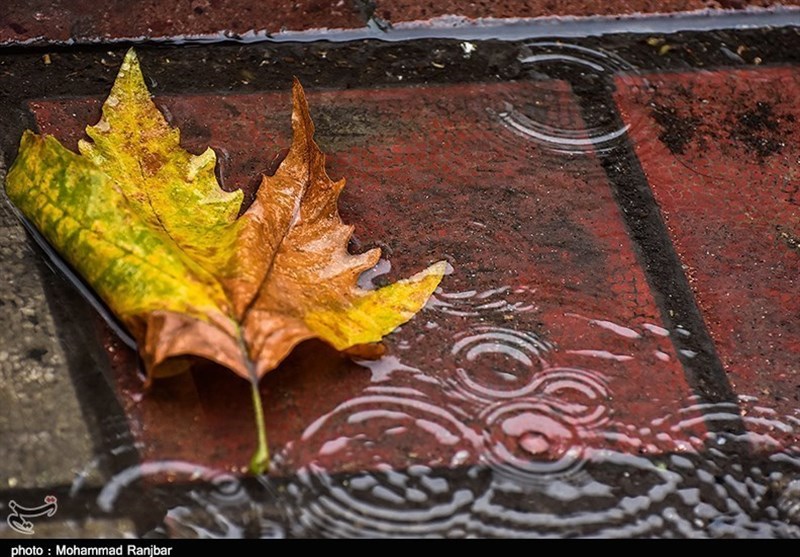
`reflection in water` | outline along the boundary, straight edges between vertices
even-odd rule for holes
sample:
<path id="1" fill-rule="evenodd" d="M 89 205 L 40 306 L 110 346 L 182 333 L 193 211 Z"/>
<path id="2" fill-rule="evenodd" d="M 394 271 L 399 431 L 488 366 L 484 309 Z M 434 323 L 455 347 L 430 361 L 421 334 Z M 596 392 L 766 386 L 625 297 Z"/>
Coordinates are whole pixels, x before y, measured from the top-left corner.
<path id="1" fill-rule="evenodd" d="M 584 128 L 567 129 L 539 121 L 536 113 L 529 115 L 507 102 L 502 110 L 497 114 L 503 123 L 519 134 L 540 144 L 552 151 L 565 154 L 573 154 L 611 150 L 614 146 L 614 141 L 625 135 L 628 129 L 627 125 L 620 128 L 608 131 L 598 127 L 589 129 Z"/>
<path id="2" fill-rule="evenodd" d="M 222 495 L 235 495 L 240 491 L 241 487 L 239 480 L 233 475 L 192 463 L 180 461 L 154 461 L 132 466 L 114 476 L 103 488 L 98 496 L 97 502 L 101 509 L 108 512 L 114 508 L 117 500 L 132 485 L 149 477 L 156 477 L 172 481 L 179 479 L 191 481 L 202 481 L 211 485 Z"/>
<path id="3" fill-rule="evenodd" d="M 276 459 L 278 469 L 299 470 L 286 489 L 285 509 L 293 535 L 362 536 L 420 536 L 451 533 L 459 529 L 466 518 L 474 496 L 472 488 L 450 484 L 446 471 L 478 460 L 483 438 L 468 422 L 469 416 L 456 407 L 450 408 L 435 403 L 425 392 L 441 387 L 420 375 L 415 387 L 390 387 L 375 385 L 366 388 L 363 394 L 342 404 L 310 425 L 298 442 L 289 446 Z M 396 470 L 389 462 L 412 462 L 405 470 Z M 342 469 L 341 462 L 350 473 L 330 474 L 329 469 Z"/>
<path id="4" fill-rule="evenodd" d="M 541 486 L 534 492 L 523 492 L 517 483 L 503 479 L 496 481 L 476 502 L 475 511 L 480 534 L 507 537 L 530 536 L 532 531 L 539 535 L 569 536 L 581 532 L 609 536 L 614 535 L 627 537 L 652 533 L 653 528 L 663 526 L 663 518 L 652 512 L 668 495 L 676 492 L 680 481 L 678 473 L 657 469 L 647 459 L 619 453 L 609 453 L 603 457 L 610 467 L 619 466 L 626 476 L 610 481 L 606 478 L 593 476 L 587 471 L 567 481 L 558 478 Z M 637 490 L 624 493 L 626 483 L 631 483 L 632 474 L 639 474 Z M 546 512 L 547 507 L 560 509 L 560 512 Z"/>
<path id="5" fill-rule="evenodd" d="M 525 536 L 800 537 L 800 449 L 784 445 L 800 424 L 799 415 L 781 416 L 756 396 L 743 396 L 739 403 L 707 403 L 694 396 L 647 424 L 635 426 L 618 421 L 610 410 L 615 396 L 607 375 L 595 370 L 551 365 L 557 351 L 551 343 L 530 332 L 478 324 L 454 337 L 447 371 L 434 373 L 405 364 L 395 355 L 368 364 L 373 377 L 362 392 L 309 423 L 301 438 L 274 456 L 272 475 L 245 487 L 236 476 L 181 461 L 153 462 L 127 468 L 104 486 L 96 500 L 101 511 L 118 512 L 134 498 L 155 498 L 166 515 L 149 536 L 192 537 L 424 537 Z M 636 342 L 631 328 L 598 319 L 596 325 Z M 744 419 L 748 434 L 718 433 Z M 186 482 L 188 487 L 178 494 L 169 491 L 170 482 Z M 663 331 L 652 326 L 643 329 L 659 337 Z M 396 469 L 395 462 L 409 462 L 404 469 Z"/>
<path id="6" fill-rule="evenodd" d="M 518 331 L 508 328 L 479 326 L 471 330 L 457 335 L 451 353 L 454 357 L 455 371 L 444 380 L 457 391 L 461 391 L 468 398 L 475 398 L 485 401 L 491 401 L 498 398 L 515 397 L 525 393 L 527 385 L 531 383 L 536 372 L 546 367 L 547 363 L 543 356 L 552 347 L 532 333 Z M 471 365 L 479 359 L 479 364 L 485 364 L 487 360 L 489 365 Z"/>
<path id="7" fill-rule="evenodd" d="M 152 513 L 158 508 L 164 508 L 165 512 L 162 525 L 147 534 L 147 537 L 222 538 L 261 537 L 266 538 L 283 537 L 283 519 L 279 516 L 263 516 L 262 509 L 263 504 L 271 502 L 270 508 L 274 508 L 275 493 L 271 486 L 263 485 L 257 495 L 245 488 L 239 478 L 231 474 L 183 461 L 154 461 L 130 467 L 115 475 L 103 488 L 97 498 L 97 506 L 106 513 L 118 513 L 138 504 L 143 505 L 146 513 Z M 171 492 L 167 486 L 176 484 L 188 486 L 183 492 Z"/>
<path id="8" fill-rule="evenodd" d="M 417 375 L 421 374 L 420 370 L 416 368 L 408 366 L 402 363 L 399 358 L 393 355 L 387 355 L 377 360 L 357 360 L 356 363 L 369 369 L 371 373 L 371 381 L 374 383 L 389 381 L 394 373 L 399 372 L 407 372 Z"/>
<path id="9" fill-rule="evenodd" d="M 240 489 L 232 493 L 227 493 L 221 490 L 195 489 L 188 490 L 184 503 L 171 506 L 167 511 L 161 527 L 150 535 L 160 535 L 173 538 L 243 538 L 247 537 L 268 538 L 281 538 L 286 536 L 281 518 L 262 516 L 260 504 L 245 491 Z M 271 495 L 268 500 L 272 501 L 276 499 L 272 491 L 264 490 Z"/>
<path id="10" fill-rule="evenodd" d="M 454 355 L 464 351 L 466 360 L 472 362 L 479 356 L 490 353 L 498 353 L 509 357 L 527 366 L 533 366 L 532 358 L 537 359 L 544 366 L 544 361 L 541 357 L 542 353 L 550 348 L 548 344 L 544 343 L 532 334 L 518 332 L 511 329 L 496 327 L 477 327 L 474 334 L 461 336 L 451 350 Z"/>
<path id="11" fill-rule="evenodd" d="M 406 457 L 431 465 L 443 465 L 458 466 L 469 460 L 473 460 L 480 449 L 481 436 L 466 423 L 467 414 L 456 407 L 447 408 L 436 404 L 424 394 L 424 389 L 438 387 L 427 382 L 420 382 L 418 390 L 413 388 L 372 386 L 365 389 L 363 395 L 347 401 L 321 417 L 307 427 L 300 440 L 304 453 L 311 447 L 319 447 L 318 457 L 334 456 L 337 461 L 344 459 L 354 465 L 359 461 L 368 467 L 377 459 L 372 456 L 373 451 L 386 451 L 398 446 L 409 447 Z M 440 447 L 442 451 L 422 455 L 414 453 L 413 446 Z M 383 436 L 395 437 L 391 444 L 381 445 L 380 440 Z M 398 436 L 410 438 L 408 445 L 398 440 Z M 291 461 L 291 448 L 283 458 Z M 433 442 L 426 442 L 423 437 L 431 437 Z M 442 455 L 453 455 L 445 460 Z"/>
<path id="12" fill-rule="evenodd" d="M 155 500 L 164 513 L 161 525 L 145 533 L 150 536 L 193 537 L 245 537 L 326 536 L 330 537 L 519 536 L 800 537 L 800 449 L 787 444 L 800 426 L 800 411 L 781 417 L 763 397 L 741 396 L 739 403 L 709 403 L 694 397 L 667 407 L 678 408 L 642 425 L 621 423 L 611 411 L 615 394 L 608 374 L 596 370 L 554 365 L 559 351 L 547 340 L 527 330 L 483 324 L 478 323 L 457 334 L 436 372 L 406 364 L 395 354 L 367 364 L 373 376 L 361 392 L 308 424 L 301 438 L 275 454 L 272 474 L 247 483 L 226 473 L 182 461 L 151 462 L 125 469 L 105 485 L 96 500 L 101 511 L 114 513 L 129 508 L 132 500 Z M 598 319 L 591 324 L 636 343 L 646 334 L 661 337 L 669 333 L 654 325 L 637 328 Z M 744 420 L 748 433 L 721 433 Z M 183 482 L 188 487 L 176 493 L 168 487 Z M 73 491 L 79 495 L 85 485 L 79 479 Z M 397 470 L 396 462 L 409 463 Z"/>

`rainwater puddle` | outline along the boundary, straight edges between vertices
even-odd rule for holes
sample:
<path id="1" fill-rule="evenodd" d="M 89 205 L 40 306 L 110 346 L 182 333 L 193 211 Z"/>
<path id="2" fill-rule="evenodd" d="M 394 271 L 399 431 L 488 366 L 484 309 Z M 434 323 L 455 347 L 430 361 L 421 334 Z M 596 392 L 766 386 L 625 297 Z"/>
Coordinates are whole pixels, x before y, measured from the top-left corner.
<path id="1" fill-rule="evenodd" d="M 270 475 L 254 478 L 242 473 L 255 441 L 247 384 L 211 368 L 165 380 L 144 393 L 134 352 L 95 316 L 89 334 L 100 350 L 66 345 L 67 351 L 94 353 L 91 360 L 71 357 L 71 373 L 77 389 L 104 370 L 116 410 L 104 416 L 84 400 L 97 454 L 67 490 L 64 499 L 84 502 L 92 517 L 125 516 L 136 524 L 134 535 L 152 537 L 574 537 L 800 537 L 800 353 L 797 349 L 798 254 L 792 240 L 800 235 L 796 172 L 800 74 L 773 44 L 798 38 L 789 31 L 763 30 L 562 40 L 476 41 L 226 46 L 233 71 L 279 57 L 308 83 L 311 110 L 331 177 L 348 179 L 339 207 L 344 221 L 356 225 L 351 252 L 381 246 L 384 258 L 360 280 L 363 287 L 378 287 L 446 258 L 450 271 L 424 310 L 387 339 L 387 354 L 378 361 L 350 361 L 320 344 L 306 343 L 261 383 L 273 461 Z M 253 174 L 274 167 L 289 138 L 289 98 L 283 85 L 186 90 L 162 78 L 167 48 L 143 52 L 144 67 L 161 84 L 156 97 L 192 152 L 217 148 L 226 187 L 254 187 Z M 30 100 L 29 106 L 39 128 L 73 145 L 98 114 L 98 92 Z M 87 305 L 51 273 L 46 279 L 61 331 L 82 326 L 70 308 Z M 328 63 L 358 55 L 366 58 L 363 80 Z M 208 47 L 168 51 L 177 76 L 197 55 Z M 744 174 L 757 193 L 743 188 L 737 175 Z M 768 95 L 776 83 L 784 86 L 776 99 Z M 743 278 L 755 268 L 759 284 Z M 297 52 L 309 60 L 295 68 Z"/>

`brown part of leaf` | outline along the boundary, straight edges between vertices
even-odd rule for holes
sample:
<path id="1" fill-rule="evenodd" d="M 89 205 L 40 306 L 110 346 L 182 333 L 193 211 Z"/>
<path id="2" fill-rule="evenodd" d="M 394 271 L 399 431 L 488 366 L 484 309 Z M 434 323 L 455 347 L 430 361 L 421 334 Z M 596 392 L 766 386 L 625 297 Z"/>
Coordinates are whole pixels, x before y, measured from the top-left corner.
<path id="1" fill-rule="evenodd" d="M 348 254 L 347 245 L 354 228 L 343 224 L 338 213 L 337 202 L 345 181 L 332 182 L 325 169 L 325 157 L 313 139 L 314 129 L 303 88 L 296 78 L 293 87 L 293 142 L 288 154 L 274 176 L 264 177 L 251 211 L 253 219 L 266 224 L 268 232 L 259 238 L 261 254 L 272 254 L 258 293 L 245 317 L 244 326 L 250 359 L 256 362 L 259 377 L 273 368 L 300 342 L 318 336 L 303 319 L 309 308 L 307 304 L 321 300 L 329 306 L 347 308 L 350 298 L 357 294 L 355 287 L 359 275 L 376 264 L 380 256 L 380 249 L 374 249 L 359 255 Z"/>
<path id="2" fill-rule="evenodd" d="M 236 248 L 237 273 L 229 278 L 223 278 L 223 284 L 233 299 L 235 317 L 242 322 L 275 264 L 275 260 L 283 242 L 298 216 L 309 182 L 309 170 L 303 163 L 305 159 L 303 153 L 309 149 L 307 142 L 313 135 L 313 124 L 310 119 L 306 99 L 299 81 L 295 78 L 293 89 L 293 110 L 292 115 L 293 141 L 286 158 L 272 177 L 263 176 L 254 202 L 240 218 L 241 226 Z M 303 105 L 304 117 L 302 124 L 298 122 L 299 103 Z M 303 130 L 310 126 L 308 138 L 304 137 Z M 294 161 L 293 165 L 287 165 L 287 161 Z"/>
<path id="3" fill-rule="evenodd" d="M 186 370 L 190 367 L 184 356 L 200 357 L 227 367 L 238 375 L 248 380 L 253 380 L 252 368 L 243 358 L 243 348 L 237 340 L 238 332 L 227 330 L 224 322 L 212 323 L 199 320 L 188 315 L 167 311 L 157 311 L 148 315 L 145 340 L 139 351 L 148 372 L 148 383 L 154 378 L 171 376 Z"/>

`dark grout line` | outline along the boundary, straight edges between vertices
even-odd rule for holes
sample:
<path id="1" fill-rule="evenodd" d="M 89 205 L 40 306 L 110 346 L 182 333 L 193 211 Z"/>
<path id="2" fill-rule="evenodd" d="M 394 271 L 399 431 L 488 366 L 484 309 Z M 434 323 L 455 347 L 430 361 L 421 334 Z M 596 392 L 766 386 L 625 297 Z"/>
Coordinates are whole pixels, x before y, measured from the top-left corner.
<path id="1" fill-rule="evenodd" d="M 342 472 L 319 477 L 323 484 L 317 485 L 307 477 L 299 482 L 296 476 L 278 476 L 233 478 L 233 484 L 225 485 L 206 480 L 198 481 L 153 482 L 141 478 L 137 484 L 125 484 L 113 498 L 113 504 L 107 507 L 105 487 L 85 488 L 71 495 L 72 487 L 61 485 L 38 488 L 0 489 L 0 501 L 32 505 L 39 503 L 49 494 L 58 497 L 58 510 L 53 520 L 82 522 L 88 519 L 97 520 L 129 519 L 133 522 L 136 536 L 152 538 L 166 535 L 164 518 L 170 508 L 180 508 L 183 504 L 198 505 L 196 495 L 220 495 L 220 506 L 209 509 L 241 524 L 243 537 L 260 538 L 263 520 L 274 522 L 283 527 L 286 537 L 317 537 L 327 535 L 323 524 L 298 522 L 298 513 L 319 507 L 320 496 L 326 496 L 328 486 L 349 486 L 362 472 Z M 634 471 L 638 494 L 646 497 L 663 482 L 661 466 L 675 455 L 710 473 L 730 457 L 716 449 L 698 453 L 672 453 L 631 457 L 650 461 L 650 468 L 639 467 Z M 486 467 L 435 468 L 435 477 L 446 480 L 450 485 L 477 493 L 486 493 L 495 478 L 496 470 Z M 740 482 L 748 481 L 750 470 L 760 469 L 761 481 L 774 473 L 777 477 L 794 478 L 797 470 L 795 463 L 773 459 L 763 454 L 735 455 L 741 468 L 730 472 Z M 622 480 L 632 471 L 622 461 L 589 462 L 585 463 L 589 474 L 599 482 L 632 487 L 631 480 Z M 540 497 L 515 496 L 517 504 L 525 512 L 553 512 L 553 506 L 565 503 L 542 493 Z M 750 509 L 752 513 L 764 512 L 766 517 L 776 518 L 772 512 L 781 491 L 771 489 L 758 497 L 758 509 Z M 677 491 L 663 499 L 652 500 L 650 510 L 655 515 L 673 510 L 679 496 Z M 586 498 L 582 513 L 606 510 L 607 496 Z M 682 486 L 691 488 L 702 486 L 702 478 L 688 474 Z M 378 507 L 386 502 L 379 496 L 362 494 L 364 504 L 375 502 Z M 589 522 L 581 535 L 598 535 L 597 526 Z M 478 510 L 473 517 L 502 520 L 502 516 L 481 515 Z M 545 527 L 552 534 L 557 534 L 558 529 Z M 502 523 L 494 522 L 489 525 L 502 527 Z"/>
<path id="2" fill-rule="evenodd" d="M 631 138 L 626 132 L 611 150 L 597 155 L 612 187 L 613 193 L 634 244 L 637 256 L 653 291 L 664 322 L 670 330 L 670 337 L 683 367 L 687 382 L 704 405 L 704 413 L 712 415 L 719 412 L 718 404 L 734 405 L 736 410 L 726 408 L 725 415 L 737 414 L 738 419 L 726 418 L 722 423 L 706 417 L 706 425 L 711 433 L 740 435 L 746 432 L 737 395 L 730 383 L 672 242 L 651 189 L 635 152 Z M 609 78 L 590 90 L 575 90 L 583 117 L 589 129 L 594 126 L 609 125 L 608 115 L 612 114 L 611 126 L 620 130 L 624 124 L 618 111 L 612 93 L 615 87 Z M 605 111 L 597 111 L 597 105 L 602 105 Z M 686 335 L 678 333 L 681 329 L 690 332 Z"/>

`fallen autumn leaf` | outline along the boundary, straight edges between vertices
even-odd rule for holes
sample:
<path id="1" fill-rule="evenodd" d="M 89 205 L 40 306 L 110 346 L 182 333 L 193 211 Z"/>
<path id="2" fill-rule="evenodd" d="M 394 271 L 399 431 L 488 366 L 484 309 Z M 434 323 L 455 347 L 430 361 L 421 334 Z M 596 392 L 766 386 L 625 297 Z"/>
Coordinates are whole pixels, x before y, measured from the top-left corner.
<path id="1" fill-rule="evenodd" d="M 359 274 L 375 265 L 381 254 L 377 248 L 356 256 L 346 250 L 354 227 L 342 224 L 336 203 L 345 181 L 332 182 L 325 171 L 325 157 L 313 140 L 314 128 L 303 89 L 296 78 L 293 85 L 292 142 L 288 155 L 273 176 L 264 176 L 253 204 L 239 217 L 243 193 L 222 191 L 214 174 L 216 155 L 211 148 L 196 157 L 179 146 L 179 130 L 170 127 L 152 100 L 133 49 L 126 56 L 97 124 L 86 129 L 90 139 L 79 142 L 79 155 L 63 147 L 54 137 L 24 132 L 16 159 L 7 176 L 6 190 L 10 199 L 101 297 L 136 339 L 149 381 L 189 370 L 194 357 L 216 362 L 251 382 L 259 443 L 250 468 L 256 473 L 266 470 L 269 461 L 258 382 L 304 340 L 317 338 L 346 353 L 377 356 L 381 339 L 421 309 L 441 280 L 446 266 L 441 261 L 414 276 L 377 290 L 363 290 L 356 285 Z"/>

